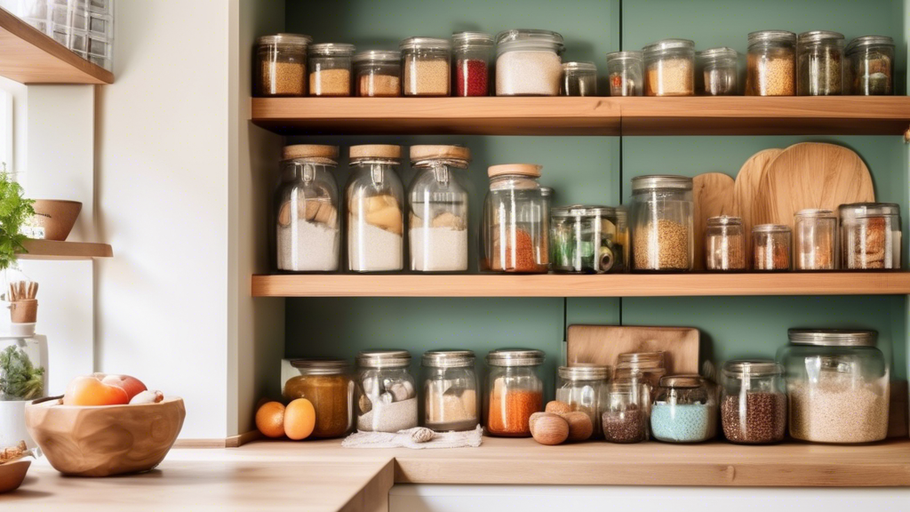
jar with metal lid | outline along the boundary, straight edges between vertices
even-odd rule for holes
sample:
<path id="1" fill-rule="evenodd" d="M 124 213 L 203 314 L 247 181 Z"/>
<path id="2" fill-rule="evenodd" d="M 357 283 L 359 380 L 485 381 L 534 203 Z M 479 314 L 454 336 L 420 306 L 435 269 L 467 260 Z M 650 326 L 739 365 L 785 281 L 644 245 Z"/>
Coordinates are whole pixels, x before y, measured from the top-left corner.
<path id="1" fill-rule="evenodd" d="M 773 360 L 756 359 L 727 361 L 723 367 L 721 378 L 722 389 L 720 411 L 722 428 L 725 436 L 731 442 L 743 444 L 768 444 L 783 441 L 787 427 L 787 399 L 782 367 Z"/>
<path id="2" fill-rule="evenodd" d="M 749 33 L 748 39 L 747 69 L 745 94 L 753 96 L 792 96 L 796 94 L 796 34 L 788 31 L 774 30 L 768 30 Z"/>
<path id="3" fill-rule="evenodd" d="M 417 172 L 408 191 L 410 212 L 409 219 L 410 270 L 426 272 L 447 271 L 466 271 L 468 267 L 468 192 L 461 183 L 455 170 L 467 169 L 471 156 L 468 148 L 460 146 L 417 145 L 410 148 L 411 165 Z"/>
<path id="4" fill-rule="evenodd" d="M 345 196 L 348 214 L 347 235 L 348 266 L 350 270 L 358 272 L 397 271 L 403 269 L 403 255 L 404 195 L 403 186 L 396 172 L 401 156 L 401 147 L 396 145 L 361 145 L 350 147 L 350 164 L 352 171 L 347 184 Z"/>
<path id="5" fill-rule="evenodd" d="M 843 78 L 844 36 L 840 33 L 828 31 L 810 31 L 799 34 L 797 42 L 798 80 L 797 93 L 802 96 L 812 96 L 839 95 L 843 93 Z"/>
<path id="6" fill-rule="evenodd" d="M 468 350 L 437 350 L 425 352 L 422 358 L 422 364 L 424 371 L 424 383 L 423 387 L 424 403 L 423 425 L 436 431 L 462 431 L 475 429 L 479 423 L 478 383 L 474 368 L 475 360 L 474 353 Z"/>
<path id="7" fill-rule="evenodd" d="M 403 73 L 403 96 L 450 96 L 451 79 L 450 58 L 451 44 L 449 40 L 429 37 L 412 37 L 402 41 L 399 46 L 401 54 Z"/>
<path id="8" fill-rule="evenodd" d="M 638 51 L 620 51 L 606 54 L 607 71 L 610 88 L 610 96 L 642 96 L 643 90 L 642 53 Z"/>
<path id="9" fill-rule="evenodd" d="M 698 94 L 713 96 L 737 95 L 738 91 L 738 54 L 734 49 L 727 47 L 719 47 L 705 50 L 697 53 L 696 60 L 697 69 L 696 78 Z"/>
<path id="10" fill-rule="evenodd" d="M 418 406 L 415 382 L 408 369 L 411 361 L 409 352 L 402 350 L 368 350 L 359 352 L 356 359 L 358 371 L 357 376 L 357 397 L 356 401 L 357 427 L 359 431 L 394 432 L 418 426 Z"/>
<path id="11" fill-rule="evenodd" d="M 563 36 L 558 33 L 545 30 L 523 29 L 514 29 L 501 32 L 497 35 L 496 96 L 558 96 L 560 89 L 560 81 L 562 74 L 561 55 L 565 49 Z"/>
<path id="12" fill-rule="evenodd" d="M 596 88 L 597 84 L 596 65 L 592 62 L 567 62 L 562 65 L 562 75 L 560 89 L 560 96 L 596 96 L 597 92 Z"/>
<path id="13" fill-rule="evenodd" d="M 484 204 L 481 228 L 481 265 L 484 270 L 515 273 L 547 273 L 549 265 L 548 235 L 549 213 L 538 180 L 541 175 L 541 166 L 530 164 L 505 164 L 489 167 L 490 186 Z"/>
<path id="14" fill-rule="evenodd" d="M 833 211 L 824 209 L 806 209 L 795 213 L 795 231 L 794 235 L 795 255 L 795 270 L 835 270 L 836 263 L 837 218 Z"/>
<path id="15" fill-rule="evenodd" d="M 486 358 L 489 369 L 487 380 L 487 396 L 484 415 L 486 430 L 489 435 L 508 437 L 530 437 L 529 419 L 532 414 L 543 410 L 543 382 L 540 375 L 540 367 L 544 361 L 544 353 L 538 350 L 526 349 L 499 349 L 490 352 Z"/>
<path id="16" fill-rule="evenodd" d="M 661 441 L 679 443 L 694 443 L 707 441 L 715 437 L 717 420 L 717 404 L 714 392 L 703 378 L 697 375 L 674 375 L 661 378 L 659 387 L 653 403 L 650 416 L 651 432 L 654 438 Z"/>
<path id="17" fill-rule="evenodd" d="M 649 386 L 639 380 L 629 379 L 624 379 L 609 384 L 601 412 L 601 419 L 604 438 L 607 442 L 620 443 L 634 443 L 647 440 L 651 391 Z"/>
<path id="18" fill-rule="evenodd" d="M 642 49 L 645 72 L 644 96 L 694 96 L 695 60 L 694 42 L 686 39 L 665 39 L 646 46 Z"/>
<path id="19" fill-rule="evenodd" d="M 259 97 L 282 97 L 305 96 L 307 92 L 306 86 L 307 78 L 307 48 L 313 39 L 307 35 L 283 33 L 278 34 L 263 36 L 257 39 L 256 61 L 254 72 L 254 94 Z"/>
<path id="20" fill-rule="evenodd" d="M 692 179 L 684 176 L 664 175 L 652 175 L 632 178 L 632 201 L 631 212 L 633 225 L 631 231 L 633 242 L 632 253 L 634 262 L 633 269 L 637 271 L 667 272 L 692 270 L 694 261 L 694 229 Z"/>
<path id="21" fill-rule="evenodd" d="M 343 97 L 351 96 L 352 86 L 352 59 L 355 49 L 354 45 L 341 43 L 322 43 L 309 46 L 309 96 Z"/>
<path id="22" fill-rule="evenodd" d="M 868 330 L 809 329 L 789 329 L 790 344 L 780 349 L 777 359 L 785 368 L 789 403 L 789 431 L 792 438 L 808 441 L 830 443 L 863 443 L 883 440 L 888 432 L 890 387 L 889 366 L 882 352 L 875 347 L 877 332 Z"/>
<path id="23" fill-rule="evenodd" d="M 742 271 L 746 269 L 745 245 L 745 235 L 741 217 L 724 216 L 710 217 L 706 222 L 705 237 L 705 269 L 709 271 L 719 271 L 723 272 Z"/>
<path id="24" fill-rule="evenodd" d="M 337 271 L 339 265 L 341 220 L 339 214 L 339 192 L 334 173 L 337 164 L 338 147 L 322 145 L 291 145 L 284 148 L 283 153 L 281 182 L 277 190 L 275 204 L 277 269 L 287 271 Z"/>
<path id="25" fill-rule="evenodd" d="M 401 59 L 400 52 L 396 51 L 370 50 L 356 53 L 353 57 L 353 63 L 355 74 L 355 94 L 359 97 L 396 97 L 401 95 Z"/>
<path id="26" fill-rule="evenodd" d="M 841 254 L 841 268 L 852 270 L 867 269 L 871 270 L 894 269 L 901 269 L 901 228 L 900 205 L 892 203 L 858 203 L 839 206 L 839 223 Z"/>
<path id="27" fill-rule="evenodd" d="M 354 426 L 353 406 L 355 385 L 351 375 L 350 363 L 346 360 L 334 359 L 296 359 L 289 362 L 300 374 L 289 379 L 283 386 L 283 397 L 287 400 L 305 398 L 311 402 L 315 410 L 316 419 L 312 437 L 317 438 L 334 438 L 346 436 Z"/>
<path id="28" fill-rule="evenodd" d="M 753 225 L 752 235 L 753 257 L 753 270 L 774 271 L 786 271 L 791 269 L 791 229 L 788 225 L 768 224 Z"/>
<path id="29" fill-rule="evenodd" d="M 459 32 L 452 35 L 453 55 L 456 70 L 455 75 L 455 96 L 460 97 L 475 97 L 486 96 L 490 95 L 491 79 L 491 71 L 490 66 L 495 45 L 494 37 L 490 34 L 475 32 Z"/>
<path id="30" fill-rule="evenodd" d="M 600 412 L 605 402 L 607 389 L 612 373 L 612 368 L 608 366 L 590 365 L 581 365 L 577 366 L 562 366 L 558 368 L 556 388 L 556 400 L 565 403 L 574 411 L 580 411 L 589 416 L 594 427 L 593 437 L 600 438 L 602 431 Z"/>
<path id="31" fill-rule="evenodd" d="M 602 206 L 575 206 L 552 208 L 550 220 L 550 261 L 555 272 L 570 273 L 591 273 L 622 272 L 624 265 L 623 247 L 618 240 L 616 208 Z"/>
<path id="32" fill-rule="evenodd" d="M 845 52 L 847 63 L 845 81 L 850 93 L 856 95 L 893 95 L 894 55 L 895 46 L 893 39 L 887 36 L 876 36 L 872 35 L 854 38 L 846 48 Z"/>

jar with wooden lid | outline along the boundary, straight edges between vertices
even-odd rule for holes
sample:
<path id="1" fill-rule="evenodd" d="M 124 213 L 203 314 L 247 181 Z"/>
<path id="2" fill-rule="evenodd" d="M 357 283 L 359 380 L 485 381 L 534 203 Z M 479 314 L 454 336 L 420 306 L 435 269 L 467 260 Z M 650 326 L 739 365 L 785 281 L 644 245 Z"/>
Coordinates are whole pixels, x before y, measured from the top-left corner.
<path id="1" fill-rule="evenodd" d="M 745 240 L 744 228 L 740 217 L 726 216 L 710 217 L 706 222 L 705 237 L 705 267 L 706 271 L 729 272 L 742 271 L 746 269 Z"/>
<path id="2" fill-rule="evenodd" d="M 601 418 L 600 412 L 606 399 L 607 390 L 612 374 L 611 366 L 593 365 L 579 365 L 577 366 L 562 366 L 558 368 L 556 388 L 556 400 L 565 403 L 574 411 L 584 412 L 590 419 L 594 427 L 593 438 L 600 438 L 602 434 Z"/>
<path id="3" fill-rule="evenodd" d="M 486 359 L 489 369 L 487 379 L 487 396 L 484 415 L 487 434 L 495 436 L 510 437 L 530 437 L 529 419 L 532 414 L 543 410 L 543 382 L 540 375 L 540 368 L 544 361 L 544 353 L 538 350 L 528 349 L 500 349 L 489 352 Z"/>
<path id="4" fill-rule="evenodd" d="M 797 44 L 797 52 L 798 68 L 797 72 L 798 94 L 802 96 L 814 96 L 839 95 L 843 93 L 844 56 L 844 36 L 836 32 L 818 30 L 801 33 L 798 37 Z"/>
<path id="5" fill-rule="evenodd" d="M 450 96 L 451 78 L 450 60 L 451 44 L 449 40 L 429 37 L 412 37 L 402 41 L 399 46 L 401 54 L 403 73 L 403 96 Z"/>
<path id="6" fill-rule="evenodd" d="M 851 94 L 868 96 L 877 95 L 893 95 L 894 55 L 895 46 L 893 39 L 887 36 L 876 36 L 872 35 L 854 38 L 846 48 L 845 53 L 847 62 L 845 82 Z"/>
<path id="7" fill-rule="evenodd" d="M 900 206 L 894 203 L 858 203 L 839 206 L 841 258 L 841 268 L 849 270 L 877 270 L 901 268 L 902 233 L 901 229 Z"/>
<path id="8" fill-rule="evenodd" d="M 281 182 L 277 190 L 275 202 L 277 268 L 282 271 L 305 272 L 328 272 L 338 270 L 340 257 L 340 240 L 341 220 L 339 214 L 339 192 L 334 173 L 337 164 L 338 146 L 302 145 L 286 146 L 283 151 Z"/>
<path id="9" fill-rule="evenodd" d="M 589 206 L 573 205 L 573 206 L 553 208 L 550 217 L 550 259 L 553 271 L 561 273 L 594 273 L 623 272 L 625 267 L 624 250 L 617 227 L 618 223 L 616 208 L 601 206 Z"/>
<path id="10" fill-rule="evenodd" d="M 519 273 L 547 273 L 549 266 L 548 231 L 549 213 L 538 180 L 541 175 L 541 166 L 532 164 L 506 164 L 493 166 L 488 169 L 490 188 L 484 203 L 481 231 L 481 269 L 498 272 Z"/>
<path id="11" fill-rule="evenodd" d="M 401 159 L 401 147 L 396 145 L 362 145 L 350 147 L 350 164 L 352 171 L 346 187 L 345 198 L 348 212 L 347 233 L 348 269 L 357 272 L 400 271 L 403 267 L 404 188 L 396 171 Z"/>
<path id="12" fill-rule="evenodd" d="M 357 354 L 357 386 L 356 391 L 357 429 L 361 431 L 389 432 L 393 433 L 418 426 L 418 402 L 415 381 L 409 370 L 411 359 L 409 352 L 404 350 L 365 350 Z"/>
<path id="13" fill-rule="evenodd" d="M 806 209 L 795 213 L 795 230 L 794 234 L 795 256 L 795 269 L 803 271 L 810 270 L 835 270 L 836 263 L 837 218 L 833 211 L 824 209 Z"/>
<path id="14" fill-rule="evenodd" d="M 716 436 L 717 414 L 717 403 L 714 390 L 699 375 L 676 375 L 662 377 L 652 406 L 650 418 L 651 432 L 655 439 L 666 442 L 679 443 L 694 443 L 708 441 Z"/>
<path id="15" fill-rule="evenodd" d="M 632 253 L 634 270 L 649 272 L 678 272 L 691 270 L 694 265 L 694 205 L 692 191 L 692 179 L 684 176 L 664 175 L 651 175 L 632 178 L 632 203 L 631 210 L 633 226 L 631 231 L 633 242 Z"/>
<path id="16" fill-rule="evenodd" d="M 452 34 L 453 54 L 453 59 L 455 63 L 455 96 L 462 97 L 476 97 L 489 95 L 492 83 L 491 61 L 495 45 L 494 37 L 489 34 L 477 32 L 460 32 Z"/>
<path id="17" fill-rule="evenodd" d="M 352 59 L 355 49 L 354 45 L 341 43 L 323 43 L 310 46 L 308 51 L 309 55 L 309 96 L 344 97 L 352 95 Z"/>
<path id="18" fill-rule="evenodd" d="M 745 94 L 752 96 L 792 96 L 796 94 L 796 34 L 792 32 L 779 30 L 767 30 L 749 33 L 748 38 L 747 68 Z"/>
<path id="19" fill-rule="evenodd" d="M 695 76 L 695 57 L 694 42 L 686 39 L 665 39 L 646 46 L 642 49 L 645 72 L 644 92 L 645 96 L 692 96 L 695 92 L 694 82 Z"/>
<path id="20" fill-rule="evenodd" d="M 754 225 L 752 232 L 753 258 L 754 270 L 769 271 L 787 271 L 791 269 L 791 229 L 788 225 L 768 224 Z"/>
<path id="21" fill-rule="evenodd" d="M 280 33 L 257 38 L 257 45 L 254 74 L 254 94 L 259 97 L 298 97 L 307 95 L 307 47 L 312 41 L 311 36 L 299 34 Z"/>
<path id="22" fill-rule="evenodd" d="M 423 425 L 436 431 L 463 431 L 475 429 L 479 423 L 480 398 L 475 370 L 475 357 L 473 352 L 468 350 L 435 350 L 424 352 L 422 359 L 424 378 L 423 384 L 424 408 Z"/>
<path id="23" fill-rule="evenodd" d="M 559 96 L 562 71 L 561 55 L 565 49 L 563 35 L 553 31 L 532 29 L 510 29 L 497 34 L 496 96 Z"/>
<path id="24" fill-rule="evenodd" d="M 711 96 L 718 96 L 737 95 L 739 86 L 738 54 L 734 49 L 727 47 L 719 47 L 705 50 L 697 53 L 696 58 L 696 87 L 699 94 Z"/>
<path id="25" fill-rule="evenodd" d="M 283 397 L 287 400 L 305 398 L 311 402 L 315 410 L 316 421 L 312 435 L 315 438 L 336 438 L 346 436 L 354 427 L 354 383 L 349 362 L 338 359 L 296 359 L 290 361 L 291 366 L 300 374 L 289 379 L 283 386 Z"/>
<path id="26" fill-rule="evenodd" d="M 567 62 L 562 64 L 562 75 L 560 87 L 560 96 L 597 96 L 597 70 L 594 62 Z"/>
<path id="27" fill-rule="evenodd" d="M 610 89 L 610 96 L 642 96 L 643 90 L 642 55 L 641 51 L 620 51 L 606 54 L 607 72 Z"/>
<path id="28" fill-rule="evenodd" d="M 456 171 L 467 169 L 471 156 L 469 148 L 461 146 L 416 145 L 410 148 L 411 165 L 417 172 L 412 182 L 408 193 L 410 210 L 409 221 L 410 270 L 423 272 L 439 272 L 466 271 L 468 267 L 468 193 Z"/>
<path id="29" fill-rule="evenodd" d="M 724 364 L 721 376 L 722 389 L 720 411 L 722 427 L 725 437 L 732 442 L 742 444 L 767 444 L 781 442 L 786 434 L 787 422 L 787 400 L 782 367 L 773 360 L 754 359 L 731 360 Z"/>
<path id="30" fill-rule="evenodd" d="M 370 50 L 359 52 L 353 56 L 353 63 L 355 75 L 355 94 L 359 97 L 396 97 L 401 95 L 401 82 L 400 78 L 401 66 L 400 52 L 396 51 Z"/>
<path id="31" fill-rule="evenodd" d="M 635 443 L 647 440 L 649 428 L 649 417 L 651 390 L 647 384 L 637 379 L 632 378 L 614 381 L 608 385 L 606 396 L 601 409 L 601 421 L 604 439 L 609 442 L 616 443 Z"/>

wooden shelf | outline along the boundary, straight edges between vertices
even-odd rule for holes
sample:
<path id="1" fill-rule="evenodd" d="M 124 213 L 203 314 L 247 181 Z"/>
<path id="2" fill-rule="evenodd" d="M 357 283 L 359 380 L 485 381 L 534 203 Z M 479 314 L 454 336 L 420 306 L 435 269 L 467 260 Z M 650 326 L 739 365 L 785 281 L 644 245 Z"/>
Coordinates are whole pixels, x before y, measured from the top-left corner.
<path id="1" fill-rule="evenodd" d="M 66 242 L 45 240 L 29 239 L 23 244 L 28 252 L 19 255 L 19 259 L 40 260 L 82 260 L 96 258 L 109 258 L 113 256 L 112 248 L 109 244 L 80 242 Z"/>
<path id="2" fill-rule="evenodd" d="M 0 8 L 0 66 L 0 75 L 24 84 L 111 84 L 115 80 L 112 73 L 97 65 L 84 59 L 7 11 Z"/>

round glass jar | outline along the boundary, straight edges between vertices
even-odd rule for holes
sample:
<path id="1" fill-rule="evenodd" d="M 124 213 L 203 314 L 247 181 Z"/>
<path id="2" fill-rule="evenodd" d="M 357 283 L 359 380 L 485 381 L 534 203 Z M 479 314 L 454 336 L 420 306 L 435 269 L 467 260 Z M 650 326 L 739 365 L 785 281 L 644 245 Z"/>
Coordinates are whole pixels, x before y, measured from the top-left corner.
<path id="1" fill-rule="evenodd" d="M 357 53 L 353 57 L 353 63 L 355 74 L 355 94 L 359 97 L 396 97 L 401 95 L 401 59 L 400 52 L 395 51 L 370 50 Z"/>
<path id="2" fill-rule="evenodd" d="M 357 395 L 356 399 L 357 427 L 358 431 L 396 432 L 418 426 L 418 403 L 415 382 L 408 370 L 411 359 L 410 354 L 403 350 L 369 350 L 360 352 L 357 357 Z"/>
<path id="3" fill-rule="evenodd" d="M 619 244 L 616 209 L 603 206 L 574 206 L 553 208 L 550 217 L 550 259 L 553 271 L 563 273 L 595 273 L 622 272 L 624 265 L 623 246 Z"/>
<path id="4" fill-rule="evenodd" d="M 496 96 L 559 96 L 562 71 L 561 55 L 564 50 L 563 37 L 558 33 L 546 30 L 514 29 L 501 32 L 497 35 L 496 87 Z"/>
<path id="5" fill-rule="evenodd" d="M 877 332 L 864 330 L 810 329 L 789 329 L 790 344 L 779 351 L 777 360 L 785 367 L 789 405 L 789 433 L 794 439 L 828 443 L 861 443 L 879 441 L 886 437 L 888 428 L 890 388 L 889 368 L 881 351 L 875 348 Z"/>
<path id="6" fill-rule="evenodd" d="M 900 205 L 892 203 L 857 203 L 839 206 L 839 223 L 841 254 L 841 269 L 858 270 L 901 269 L 901 228 Z"/>
<path id="7" fill-rule="evenodd" d="M 617 360 L 616 367 L 614 371 L 614 381 L 622 381 L 634 378 L 639 379 L 649 386 L 652 391 L 657 389 L 661 378 L 666 374 L 666 361 L 665 352 L 659 351 L 655 352 L 624 353 L 617 356 Z M 650 399 L 646 402 L 650 406 Z"/>
<path id="8" fill-rule="evenodd" d="M 254 74 L 254 94 L 259 97 L 298 97 L 307 95 L 307 47 L 313 41 L 310 36 L 298 34 L 280 33 L 279 34 L 263 36 L 257 39 L 257 45 Z"/>
<path id="9" fill-rule="evenodd" d="M 715 394 L 708 386 L 704 379 L 696 375 L 663 376 L 652 406 L 650 416 L 651 432 L 654 438 L 661 441 L 677 443 L 694 443 L 708 441 L 716 436 L 717 406 Z"/>
<path id="10" fill-rule="evenodd" d="M 547 203 L 542 195 L 538 180 L 541 175 L 541 166 L 530 164 L 505 164 L 490 167 L 487 172 L 490 179 L 490 189 L 485 198 L 481 228 L 481 266 L 483 270 L 516 273 L 547 273 L 549 266 L 548 235 L 549 213 Z"/>
<path id="11" fill-rule="evenodd" d="M 631 380 L 613 381 L 607 388 L 606 398 L 603 403 L 601 418 L 604 439 L 609 442 L 618 443 L 634 443 L 648 440 L 648 412 L 650 408 L 650 389 L 648 385 L 637 380 Z"/>
<path id="12" fill-rule="evenodd" d="M 753 96 L 792 96 L 796 94 L 796 34 L 788 31 L 774 30 L 751 32 L 748 37 L 747 68 L 745 94 Z"/>
<path id="13" fill-rule="evenodd" d="M 610 87 L 610 96 L 642 96 L 643 90 L 642 53 L 638 51 L 620 51 L 610 53 L 606 55 L 608 80 Z"/>
<path id="14" fill-rule="evenodd" d="M 753 270 L 772 271 L 788 271 L 791 267 L 791 229 L 788 225 L 766 224 L 761 224 L 753 227 L 752 234 L 753 258 Z"/>
<path id="15" fill-rule="evenodd" d="M 352 171 L 347 184 L 345 195 L 348 214 L 347 235 L 348 269 L 357 272 L 397 271 L 403 269 L 403 255 L 404 195 L 403 186 L 396 172 L 401 156 L 401 147 L 396 145 L 362 145 L 350 147 L 350 164 Z"/>
<path id="16" fill-rule="evenodd" d="M 473 352 L 466 350 L 441 350 L 424 352 L 422 359 L 422 364 L 425 377 L 423 386 L 424 406 L 423 425 L 436 431 L 460 431 L 473 430 L 479 423 L 478 383 L 474 368 L 475 357 Z"/>
<path id="17" fill-rule="evenodd" d="M 741 217 L 722 216 L 707 218 L 705 234 L 705 269 L 709 271 L 727 272 L 736 271 L 742 271 L 746 269 L 745 245 L 745 235 Z"/>
<path id="18" fill-rule="evenodd" d="M 607 390 L 612 372 L 612 368 L 608 366 L 586 365 L 578 366 L 562 366 L 558 368 L 555 399 L 568 405 L 572 411 L 580 411 L 588 415 L 594 426 L 594 432 L 593 437 L 600 438 L 602 431 L 600 412 L 605 404 Z"/>
<path id="19" fill-rule="evenodd" d="M 797 91 L 800 96 L 809 96 L 839 95 L 843 93 L 844 57 L 844 36 L 840 33 L 828 31 L 810 31 L 799 34 L 797 42 L 798 79 Z"/>
<path id="20" fill-rule="evenodd" d="M 560 89 L 560 96 L 597 96 L 597 80 L 596 67 L 593 62 L 567 62 L 562 65 L 562 71 Z"/>
<path id="21" fill-rule="evenodd" d="M 694 42 L 686 39 L 665 39 L 646 46 L 642 49 L 645 73 L 644 96 L 694 96 L 695 60 Z"/>
<path id="22" fill-rule="evenodd" d="M 0 401 L 30 401 L 47 396 L 47 387 L 49 363 L 47 341 L 45 336 L 39 335 L 34 335 L 30 337 L 0 337 L 0 360 L 5 361 L 0 366 Z M 11 432 L 4 432 L 5 435 L 11 435 Z"/>
<path id="23" fill-rule="evenodd" d="M 451 45 L 450 40 L 428 37 L 412 37 L 402 41 L 399 46 L 401 54 L 403 73 L 403 96 L 414 96 L 437 97 L 450 95 L 451 79 L 450 59 Z"/>
<path id="24" fill-rule="evenodd" d="M 833 211 L 824 209 L 806 209 L 795 213 L 794 251 L 795 255 L 795 269 L 803 271 L 810 270 L 835 270 L 836 264 L 837 218 Z"/>
<path id="25" fill-rule="evenodd" d="M 666 272 L 675 272 L 692 270 L 694 261 L 694 231 L 692 179 L 684 176 L 664 175 L 651 175 L 632 178 L 632 200 L 631 211 L 633 226 L 631 231 L 632 242 L 633 269 L 637 271 Z"/>
<path id="26" fill-rule="evenodd" d="M 341 97 L 351 96 L 352 88 L 352 59 L 355 49 L 354 45 L 339 43 L 322 43 L 309 46 L 309 96 Z"/>
<path id="27" fill-rule="evenodd" d="M 719 47 L 705 50 L 697 53 L 696 60 L 697 69 L 696 80 L 696 86 L 699 94 L 711 96 L 725 96 L 738 94 L 738 54 L 734 49 L 727 47 Z"/>
<path id="28" fill-rule="evenodd" d="M 722 386 L 720 411 L 722 427 L 725 437 L 731 442 L 743 444 L 768 444 L 783 441 L 787 428 L 787 399 L 782 367 L 773 360 L 754 359 L 756 360 L 733 360 L 724 364 L 721 377 Z"/>
<path id="29" fill-rule="evenodd" d="M 854 38 L 846 48 L 845 53 L 847 62 L 845 82 L 849 88 L 849 92 L 855 95 L 893 95 L 894 55 L 895 46 L 893 39 L 887 36 L 876 36 L 872 35 Z"/>
<path id="30" fill-rule="evenodd" d="M 478 32 L 459 32 L 452 35 L 453 55 L 455 66 L 455 97 L 474 97 L 489 96 L 491 87 L 491 71 L 490 66 L 495 46 L 495 41 L 492 35 Z"/>
<path id="31" fill-rule="evenodd" d="M 336 438 L 345 436 L 351 431 L 354 425 L 353 407 L 355 386 L 351 374 L 350 364 L 346 360 L 330 359 L 299 359 L 289 362 L 300 374 L 291 378 L 284 384 L 283 396 L 287 401 L 304 398 L 311 402 L 315 410 L 316 421 L 312 434 L 313 438 Z"/>
<path id="32" fill-rule="evenodd" d="M 532 414 L 543 410 L 543 382 L 540 376 L 540 367 L 544 361 L 544 353 L 538 350 L 524 349 L 500 349 L 489 352 L 486 359 L 489 369 L 487 380 L 487 396 L 484 415 L 487 434 L 504 437 L 530 437 L 529 419 Z"/>

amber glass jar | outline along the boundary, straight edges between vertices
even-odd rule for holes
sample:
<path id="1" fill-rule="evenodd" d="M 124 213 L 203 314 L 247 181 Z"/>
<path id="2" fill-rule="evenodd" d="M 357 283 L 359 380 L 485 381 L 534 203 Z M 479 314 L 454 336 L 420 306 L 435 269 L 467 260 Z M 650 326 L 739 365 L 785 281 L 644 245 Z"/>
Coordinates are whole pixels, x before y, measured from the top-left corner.
<path id="1" fill-rule="evenodd" d="M 317 438 L 333 438 L 342 437 L 349 433 L 353 426 L 353 407 L 354 385 L 349 364 L 346 360 L 326 359 L 300 359 L 291 361 L 291 365 L 301 374 L 291 378 L 284 384 L 283 397 L 288 400 L 304 398 L 310 401 L 315 409 L 316 421 L 312 437 Z"/>

